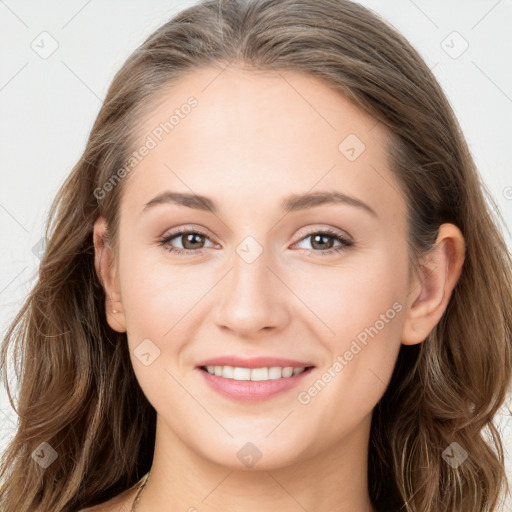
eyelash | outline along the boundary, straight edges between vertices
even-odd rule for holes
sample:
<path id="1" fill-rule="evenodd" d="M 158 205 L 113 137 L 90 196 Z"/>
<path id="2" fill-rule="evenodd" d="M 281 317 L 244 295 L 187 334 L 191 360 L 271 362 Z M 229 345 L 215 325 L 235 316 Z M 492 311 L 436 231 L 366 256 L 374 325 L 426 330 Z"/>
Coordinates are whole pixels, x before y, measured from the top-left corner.
<path id="1" fill-rule="evenodd" d="M 341 243 L 340 246 L 326 250 L 304 249 L 299 249 L 302 251 L 308 253 L 320 253 L 321 256 L 326 256 L 340 253 L 346 250 L 350 247 L 354 245 L 354 243 L 328 227 L 327 229 L 312 232 L 301 238 L 297 243 L 316 234 L 326 235 L 335 239 Z M 202 253 L 203 249 L 196 249 L 198 250 L 176 248 L 169 245 L 173 239 L 185 234 L 195 234 L 208 238 L 206 233 L 193 229 L 183 229 L 170 234 L 163 238 L 159 239 L 159 245 L 169 252 L 179 255 L 190 255 Z"/>

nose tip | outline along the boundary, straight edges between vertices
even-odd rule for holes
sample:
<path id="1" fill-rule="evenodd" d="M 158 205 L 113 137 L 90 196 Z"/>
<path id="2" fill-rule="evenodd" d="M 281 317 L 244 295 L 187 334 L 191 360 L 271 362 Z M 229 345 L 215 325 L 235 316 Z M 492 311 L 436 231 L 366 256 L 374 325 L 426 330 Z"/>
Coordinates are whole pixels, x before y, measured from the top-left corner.
<path id="1" fill-rule="evenodd" d="M 249 264 L 241 257 L 235 264 L 233 269 L 226 278 L 223 289 L 219 291 L 220 298 L 216 318 L 216 324 L 223 329 L 228 329 L 240 336 L 249 337 L 256 334 L 267 332 L 283 326 L 287 322 L 286 307 L 282 301 L 283 297 L 278 291 L 278 281 L 271 270 L 267 265 L 263 258 L 258 258 Z"/>

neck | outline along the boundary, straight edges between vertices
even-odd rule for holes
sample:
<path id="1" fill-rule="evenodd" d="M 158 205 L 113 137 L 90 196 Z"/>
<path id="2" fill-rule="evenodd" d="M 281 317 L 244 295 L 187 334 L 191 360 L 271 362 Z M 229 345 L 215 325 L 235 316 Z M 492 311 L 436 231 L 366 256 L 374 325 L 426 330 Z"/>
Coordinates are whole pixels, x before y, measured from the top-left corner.
<path id="1" fill-rule="evenodd" d="M 140 497 L 137 512 L 156 510 L 164 512 L 178 510 L 190 512 L 259 512 L 263 509 L 269 512 L 295 512 L 300 509 L 310 512 L 323 512 L 327 510 L 339 512 L 374 512 L 369 497 L 367 483 L 367 450 L 371 414 L 358 429 L 335 447 L 283 467 L 242 470 L 238 467 L 223 466 L 213 463 L 183 444 L 158 416 L 154 457 L 149 479 Z"/>

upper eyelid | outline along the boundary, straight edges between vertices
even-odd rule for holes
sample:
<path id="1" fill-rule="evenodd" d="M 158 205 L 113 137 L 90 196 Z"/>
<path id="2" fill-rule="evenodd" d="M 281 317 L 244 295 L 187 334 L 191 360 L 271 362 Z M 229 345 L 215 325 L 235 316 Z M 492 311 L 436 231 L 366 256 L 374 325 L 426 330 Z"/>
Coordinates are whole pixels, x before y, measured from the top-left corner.
<path id="1" fill-rule="evenodd" d="M 160 238 L 163 240 L 171 240 L 179 236 L 189 233 L 196 233 L 209 239 L 212 243 L 216 243 L 208 233 L 208 232 L 203 229 L 190 226 L 183 227 L 179 227 L 172 231 L 167 234 L 162 235 Z"/>
<path id="2" fill-rule="evenodd" d="M 299 241 L 308 236 L 319 233 L 324 233 L 330 236 L 338 236 L 345 239 L 352 241 L 352 236 L 347 232 L 338 228 L 328 227 L 322 228 L 308 228 L 300 237 L 297 241 Z"/>

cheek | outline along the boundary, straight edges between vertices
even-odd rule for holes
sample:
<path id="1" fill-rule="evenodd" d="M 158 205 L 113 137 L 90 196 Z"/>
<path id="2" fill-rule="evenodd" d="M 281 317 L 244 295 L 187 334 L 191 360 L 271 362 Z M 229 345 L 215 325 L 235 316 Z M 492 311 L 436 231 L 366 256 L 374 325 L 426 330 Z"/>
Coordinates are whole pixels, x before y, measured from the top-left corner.
<path id="1" fill-rule="evenodd" d="M 173 265 L 166 261 L 166 254 L 164 249 L 155 247 L 148 249 L 138 249 L 133 246 L 130 252 L 126 252 L 120 266 L 121 290 L 123 305 L 125 311 L 128 331 L 133 338 L 153 336 L 162 341 L 168 338 L 176 325 L 198 301 L 205 292 L 205 284 L 198 278 L 197 274 L 185 266 Z"/>
<path id="2" fill-rule="evenodd" d="M 337 356 L 346 354 L 347 364 L 342 373 L 352 376 L 346 385 L 353 386 L 362 374 L 368 374 L 368 368 L 375 368 L 375 372 L 385 381 L 390 376 L 400 345 L 400 335 L 402 327 L 402 312 L 405 308 L 403 300 L 407 284 L 407 253 L 405 244 L 397 244 L 396 248 L 390 245 L 356 257 L 335 269 L 318 268 L 315 273 L 302 280 L 298 294 L 307 299 L 307 305 L 316 315 L 317 332 L 322 334 L 321 339 L 334 363 Z M 318 321 L 319 317 L 323 321 L 321 326 Z M 378 378 L 372 377 L 378 384 Z"/>
<path id="3" fill-rule="evenodd" d="M 157 411 L 162 410 L 162 404 L 188 403 L 189 399 L 177 383 L 183 379 L 175 362 L 190 336 L 187 314 L 198 300 L 201 291 L 192 274 L 177 266 L 173 267 L 166 262 L 164 250 L 159 256 L 159 248 L 137 248 L 132 246 L 126 249 L 120 263 L 120 276 L 123 307 L 126 319 L 127 335 L 131 361 L 137 379 L 147 398 Z"/>
<path id="4" fill-rule="evenodd" d="M 294 290 L 311 313 L 312 322 L 316 325 L 315 330 L 330 347 L 331 351 L 344 351 L 346 344 L 363 332 L 360 338 L 364 338 L 365 329 L 369 329 L 377 323 L 378 330 L 386 331 L 386 336 L 399 333 L 401 328 L 397 309 L 404 309 L 403 299 L 407 284 L 407 263 L 405 247 L 395 249 L 387 247 L 349 258 L 335 267 L 311 266 L 303 270 L 297 267 L 287 277 L 288 282 L 294 282 Z M 387 328 L 383 329 L 383 320 Z"/>
<path id="5" fill-rule="evenodd" d="M 356 421 L 370 412 L 382 396 L 391 377 L 401 344 L 400 336 L 405 308 L 403 298 L 407 283 L 407 261 L 405 246 L 396 250 L 389 249 L 366 259 L 364 263 L 343 268 L 337 273 L 330 273 L 330 279 L 323 282 L 323 293 L 309 294 L 310 305 L 329 328 L 321 338 L 329 356 L 323 369 L 299 390 L 298 401 L 308 410 L 322 410 L 322 421 L 343 423 L 347 421 L 347 412 Z"/>

